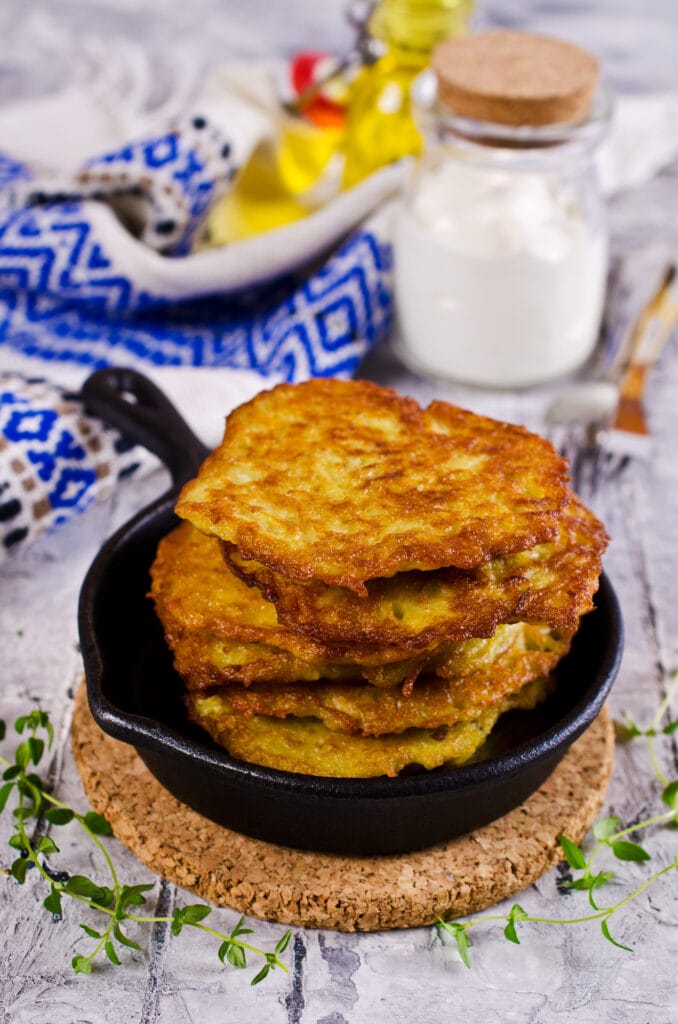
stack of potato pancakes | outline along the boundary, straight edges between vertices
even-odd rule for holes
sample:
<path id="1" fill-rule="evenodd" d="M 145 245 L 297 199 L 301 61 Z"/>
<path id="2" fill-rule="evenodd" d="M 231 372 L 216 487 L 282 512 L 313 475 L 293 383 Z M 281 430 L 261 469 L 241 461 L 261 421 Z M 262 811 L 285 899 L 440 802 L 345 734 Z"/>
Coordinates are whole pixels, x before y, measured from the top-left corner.
<path id="1" fill-rule="evenodd" d="M 186 520 L 161 542 L 152 571 L 152 596 L 186 693 L 189 716 L 237 758 L 280 769 L 323 776 L 361 777 L 397 774 L 406 768 L 462 764 L 474 755 L 503 711 L 532 708 L 552 692 L 551 670 L 567 652 L 582 615 L 591 609 L 607 538 L 602 525 L 567 486 L 566 464 L 546 441 L 520 427 L 502 423 L 438 401 L 424 410 L 413 400 L 371 383 L 316 379 L 263 392 L 228 416 L 224 438 L 180 496 L 176 512 Z"/>

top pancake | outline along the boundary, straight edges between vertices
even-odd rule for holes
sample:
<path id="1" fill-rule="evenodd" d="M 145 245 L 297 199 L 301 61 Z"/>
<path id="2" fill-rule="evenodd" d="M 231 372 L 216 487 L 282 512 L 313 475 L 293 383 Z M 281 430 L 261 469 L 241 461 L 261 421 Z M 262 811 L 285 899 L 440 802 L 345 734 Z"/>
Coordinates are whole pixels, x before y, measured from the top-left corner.
<path id="1" fill-rule="evenodd" d="M 366 594 L 365 581 L 410 570 L 429 570 L 444 566 L 472 569 L 495 557 L 528 549 L 555 536 L 559 511 L 565 502 L 566 464 L 546 441 L 522 428 L 477 415 L 439 401 L 422 410 L 415 401 L 369 382 L 315 379 L 302 384 L 277 386 L 236 409 L 228 418 L 223 442 L 202 465 L 197 478 L 182 489 L 176 511 L 200 530 L 233 544 L 244 558 L 255 560 L 297 581 L 315 579 Z"/>

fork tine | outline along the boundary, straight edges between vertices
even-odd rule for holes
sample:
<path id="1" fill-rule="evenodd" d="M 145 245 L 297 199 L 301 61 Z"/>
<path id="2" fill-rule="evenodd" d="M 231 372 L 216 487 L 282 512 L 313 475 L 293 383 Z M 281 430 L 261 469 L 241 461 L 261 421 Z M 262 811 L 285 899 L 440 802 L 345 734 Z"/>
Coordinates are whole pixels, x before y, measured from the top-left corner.
<path id="1" fill-rule="evenodd" d="M 571 482 L 574 489 L 579 493 L 585 466 L 584 460 L 588 447 L 584 431 L 581 426 L 576 424 L 553 423 L 548 426 L 547 438 L 569 465 Z"/>
<path id="2" fill-rule="evenodd" d="M 621 476 L 632 461 L 632 457 L 627 453 L 622 453 L 607 449 L 604 453 L 604 476 L 607 481 L 611 481 Z"/>

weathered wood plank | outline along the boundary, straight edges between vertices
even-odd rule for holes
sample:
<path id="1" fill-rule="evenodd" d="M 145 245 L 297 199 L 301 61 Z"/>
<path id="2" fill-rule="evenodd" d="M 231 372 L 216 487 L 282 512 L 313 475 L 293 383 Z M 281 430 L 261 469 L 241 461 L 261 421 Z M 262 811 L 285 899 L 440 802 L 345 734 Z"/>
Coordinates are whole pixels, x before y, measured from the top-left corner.
<path id="1" fill-rule="evenodd" d="M 544 1024 L 590 1024 L 591 1020 L 659 1024 L 674 1020 L 678 996 L 675 974 L 678 914 L 674 879 L 667 878 L 625 913 L 613 934 L 639 948 L 633 956 L 611 948 L 592 925 L 577 931 L 539 926 L 521 928 L 521 949 L 506 943 L 497 927 L 482 929 L 473 950 L 474 968 L 470 973 L 431 930 L 356 936 L 309 932 L 296 936 L 296 971 L 251 990 L 243 974 L 221 969 L 208 936 L 184 936 L 170 941 L 164 928 L 142 939 L 145 950 L 120 969 L 108 968 L 89 978 L 73 978 L 68 959 L 80 945 L 78 908 L 69 908 L 66 920 L 55 924 L 40 907 L 44 892 L 31 877 L 24 888 L 5 878 L 0 887 L 5 942 L 0 943 L 0 987 L 4 1022 L 119 1024 L 121 1019 L 148 1024 L 214 1024 L 225 1019 L 278 1024 L 370 1024 L 375 1020 L 424 1024 L 449 1017 L 503 1024 L 508 1020 Z M 622 601 L 627 627 L 627 653 L 610 702 L 615 713 L 625 709 L 646 724 L 671 671 L 677 666 L 678 438 L 678 362 L 675 341 L 652 380 L 651 422 L 657 445 L 653 460 L 593 494 L 593 501 L 614 539 L 605 563 Z M 59 793 L 81 807 L 83 798 L 68 752 L 69 692 L 79 673 L 75 626 L 76 593 L 84 571 L 105 533 L 161 488 L 153 482 L 120 496 L 117 506 L 101 507 L 5 566 L 1 574 L 0 619 L 5 672 L 1 712 L 9 720 L 39 700 L 60 727 L 52 775 Z M 41 11 L 27 19 L 21 0 L 9 0 L 1 42 L 18 68 L 22 52 L 34 70 L 30 90 L 52 89 L 70 73 L 71 49 L 54 62 L 39 60 L 38 36 L 96 32 L 130 37 L 148 47 L 161 70 L 186 60 L 207 65 L 229 54 L 251 55 L 292 49 L 303 40 L 330 47 L 348 39 L 342 16 L 343 1 L 287 0 L 284 20 L 273 15 L 269 0 L 254 0 L 244 8 L 203 0 L 198 11 L 163 0 L 159 6 L 133 12 L 115 0 L 62 1 L 59 27 Z M 671 0 L 660 0 L 648 12 L 627 0 L 571 0 L 567 3 L 492 0 L 481 7 L 487 20 L 566 34 L 602 53 L 616 86 L 675 88 L 675 11 Z M 674 165 L 649 186 L 617 197 L 611 207 L 614 251 L 640 256 L 678 251 L 678 168 Z M 501 417 L 540 426 L 545 396 L 486 394 L 418 380 L 384 354 L 368 361 L 365 373 L 424 399 L 446 397 Z M 608 808 L 628 821 L 655 806 L 659 795 L 641 743 L 619 748 Z M 557 917 L 581 906 L 580 894 L 564 895 L 555 871 L 520 898 L 531 913 Z M 60 832 L 69 867 L 99 872 L 71 827 Z M 659 830 L 646 842 L 657 865 L 676 855 L 676 834 Z M 114 842 L 111 846 L 116 866 L 135 881 L 153 877 Z M 645 269 L 630 271 L 628 307 L 648 285 Z M 644 866 L 624 865 L 618 871 L 624 886 L 647 875 Z M 675 746 L 665 742 L 660 757 L 665 771 L 676 770 Z M 272 943 L 282 929 L 254 923 L 257 938 Z M 174 903 L 174 889 L 155 887 L 163 911 Z M 7 862 L 7 822 L 1 819 L 0 846 Z"/>

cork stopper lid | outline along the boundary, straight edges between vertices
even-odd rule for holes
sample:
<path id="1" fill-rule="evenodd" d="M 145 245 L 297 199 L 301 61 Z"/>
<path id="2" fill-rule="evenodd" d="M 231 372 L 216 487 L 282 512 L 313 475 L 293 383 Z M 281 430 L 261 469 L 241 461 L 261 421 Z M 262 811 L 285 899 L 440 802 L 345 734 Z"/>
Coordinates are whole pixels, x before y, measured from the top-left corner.
<path id="1" fill-rule="evenodd" d="M 447 40 L 436 48 L 432 63 L 438 79 L 438 96 L 440 103 L 462 117 L 499 124 L 518 126 L 538 126 L 582 120 L 588 113 L 599 74 L 599 62 L 588 52 L 572 44 L 557 39 L 523 32 L 499 30 L 478 33 Z"/>

